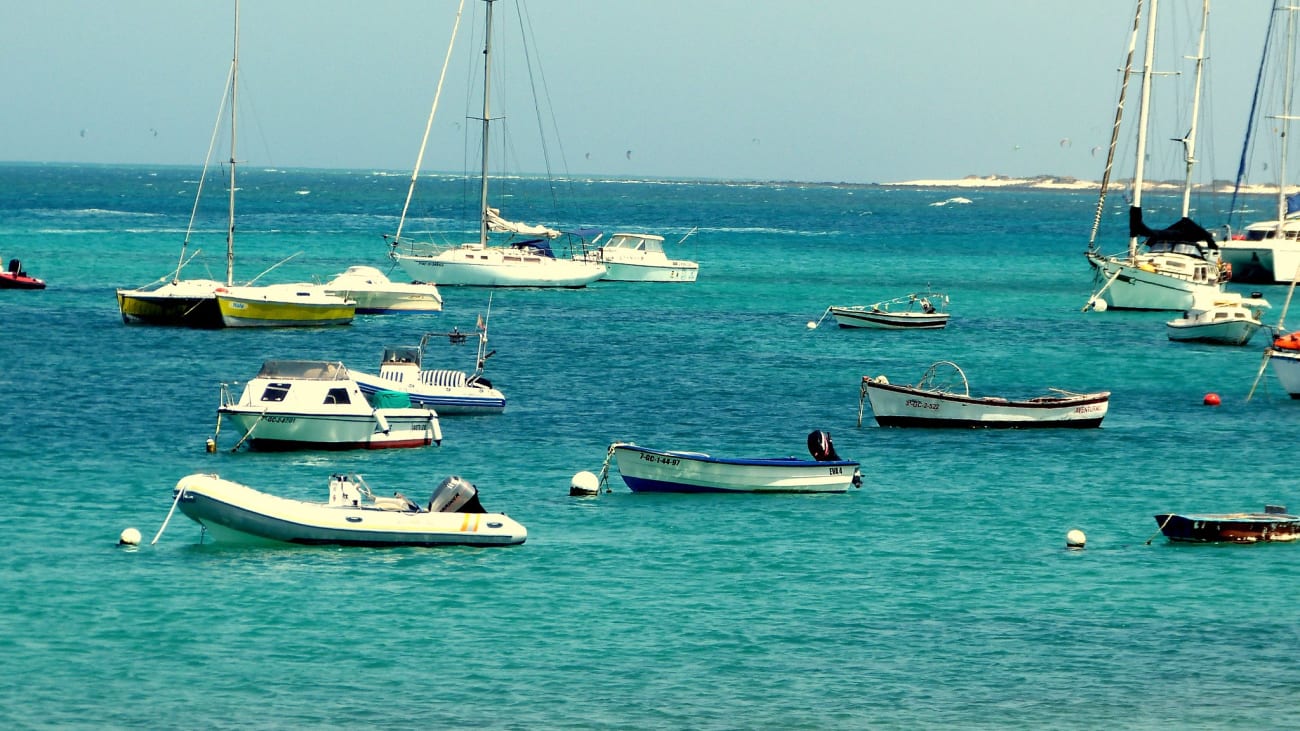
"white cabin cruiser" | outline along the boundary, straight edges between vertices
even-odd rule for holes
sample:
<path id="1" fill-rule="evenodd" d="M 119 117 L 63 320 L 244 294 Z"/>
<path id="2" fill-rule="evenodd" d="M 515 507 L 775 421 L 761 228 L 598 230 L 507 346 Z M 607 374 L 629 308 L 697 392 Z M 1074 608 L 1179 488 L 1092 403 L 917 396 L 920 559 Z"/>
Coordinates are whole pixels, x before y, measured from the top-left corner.
<path id="1" fill-rule="evenodd" d="M 436 412 L 427 408 L 413 407 L 405 393 L 383 391 L 367 396 L 340 362 L 296 360 L 265 361 L 258 375 L 246 383 L 240 396 L 234 399 L 227 384 L 222 383 L 217 431 L 223 418 L 233 421 L 243 432 L 238 446 L 247 441 L 252 448 L 274 450 L 303 449 L 373 449 L 419 447 L 441 443 L 442 435 Z"/>

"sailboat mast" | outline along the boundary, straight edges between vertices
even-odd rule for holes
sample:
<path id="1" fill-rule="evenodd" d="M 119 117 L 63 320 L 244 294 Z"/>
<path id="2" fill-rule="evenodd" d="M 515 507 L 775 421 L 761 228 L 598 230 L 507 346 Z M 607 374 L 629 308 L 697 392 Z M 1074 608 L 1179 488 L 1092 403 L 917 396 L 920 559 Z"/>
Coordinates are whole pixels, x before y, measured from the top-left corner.
<path id="1" fill-rule="evenodd" d="M 1135 171 L 1133 185 L 1134 189 L 1131 206 L 1140 211 L 1141 207 L 1142 190 L 1144 186 L 1144 174 L 1151 85 L 1155 40 L 1155 35 L 1158 0 L 1151 0 L 1150 11 L 1147 21 L 1147 31 L 1146 35 L 1138 121 L 1138 130 Z M 1136 256 L 1138 247 L 1138 238 L 1130 231 L 1129 252 L 1130 260 Z"/>
<path id="2" fill-rule="evenodd" d="M 1094 251 L 1098 249 L 1096 242 L 1103 214 L 1121 128 L 1129 83 L 1132 73 L 1137 38 L 1140 32 L 1143 4 L 1142 0 L 1137 0 L 1129 42 L 1121 79 L 1121 83 L 1107 155 L 1088 245 L 1088 251 Z"/>
<path id="3" fill-rule="evenodd" d="M 1278 183 L 1277 216 L 1277 225 L 1275 237 L 1280 241 L 1284 239 L 1284 223 L 1287 212 L 1286 190 L 1289 131 L 1292 120 L 1292 98 L 1294 79 L 1294 64 L 1296 53 L 1296 8 L 1287 6 L 1287 43 L 1283 99 L 1283 109 L 1281 117 Z"/>
<path id="4" fill-rule="evenodd" d="M 1195 153 L 1202 86 L 1202 77 L 1205 58 L 1205 46 L 1209 9 L 1209 0 L 1202 0 L 1202 20 L 1197 50 L 1194 93 L 1190 126 L 1188 133 L 1182 141 L 1184 145 L 1185 177 L 1181 214 L 1184 219 L 1189 216 L 1193 169 L 1196 162 Z"/>
<path id="5" fill-rule="evenodd" d="M 226 286 L 233 286 L 233 279 L 235 210 L 236 178 L 236 133 L 238 78 L 239 18 L 239 1 L 235 0 L 234 24 L 231 81 L 231 123 L 229 195 L 226 264 Z"/>
<path id="6" fill-rule="evenodd" d="M 484 0 L 486 5 L 484 67 L 482 119 L 481 181 L 480 194 L 480 236 L 479 241 L 481 245 L 487 245 L 488 223 L 488 187 L 489 153 L 490 95 L 490 70 L 493 4 L 495 0 Z"/>

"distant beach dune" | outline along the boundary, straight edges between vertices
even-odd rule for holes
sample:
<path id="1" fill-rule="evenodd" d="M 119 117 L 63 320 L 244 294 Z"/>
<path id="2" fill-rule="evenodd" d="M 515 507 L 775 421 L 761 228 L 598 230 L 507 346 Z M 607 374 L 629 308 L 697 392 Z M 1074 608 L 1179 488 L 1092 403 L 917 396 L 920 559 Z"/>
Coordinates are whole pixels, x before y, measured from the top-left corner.
<path id="1" fill-rule="evenodd" d="M 952 188 L 1024 188 L 1058 190 L 1099 190 L 1100 182 L 1081 180 L 1072 177 L 1040 176 L 1024 178 L 996 175 L 983 176 L 971 175 L 960 179 L 925 179 L 894 182 L 886 185 L 921 187 Z M 1242 185 L 1239 192 L 1245 194 L 1277 194 L 1277 186 L 1266 184 Z M 1234 185 L 1229 181 L 1214 181 L 1213 183 L 1194 186 L 1200 190 L 1208 189 L 1218 192 L 1232 193 Z M 1179 190 L 1182 184 L 1177 182 L 1157 181 L 1148 181 L 1146 190 Z M 1128 186 L 1128 181 L 1111 181 L 1110 190 L 1125 190 Z"/>

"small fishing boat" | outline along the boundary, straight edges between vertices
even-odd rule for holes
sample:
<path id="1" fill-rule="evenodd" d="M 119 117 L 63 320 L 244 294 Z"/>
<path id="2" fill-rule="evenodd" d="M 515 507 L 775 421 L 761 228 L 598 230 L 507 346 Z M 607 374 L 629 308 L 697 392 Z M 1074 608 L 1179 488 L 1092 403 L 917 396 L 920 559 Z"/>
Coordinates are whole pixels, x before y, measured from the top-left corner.
<path id="1" fill-rule="evenodd" d="M 835 452 L 826 432 L 814 432 L 808 437 L 814 460 L 795 457 L 749 458 L 721 458 L 698 452 L 657 450 L 628 443 L 612 443 L 609 450 L 625 483 L 634 492 L 702 493 L 707 492 L 748 493 L 839 493 L 861 484 L 860 466 L 857 461 L 841 459 Z M 821 452 L 816 451 L 816 445 L 823 445 Z"/>
<path id="2" fill-rule="evenodd" d="M 481 505 L 475 485 L 457 475 L 446 478 L 436 487 L 429 502 L 422 507 L 398 492 L 392 497 L 375 496 L 363 479 L 357 474 L 336 474 L 330 477 L 328 503 L 310 502 L 279 497 L 211 474 L 192 474 L 180 479 L 173 490 L 177 507 L 217 542 L 262 544 L 273 543 L 382 547 L 393 546 L 510 546 L 524 543 L 528 534 L 524 526 L 502 513 L 488 513 Z"/>
<path id="3" fill-rule="evenodd" d="M 1159 514 L 1154 517 L 1162 532 L 1170 541 L 1203 543 L 1218 542 L 1245 543 L 1272 542 L 1288 542 L 1300 539 L 1300 516 L 1288 514 L 1284 506 L 1268 505 L 1263 513 L 1201 514 Z"/>
<path id="4" fill-rule="evenodd" d="M 669 259 L 663 248 L 664 237 L 656 235 L 633 233 L 615 233 L 608 242 L 592 250 L 575 256 L 575 258 L 603 264 L 607 270 L 601 279 L 607 281 L 648 282 L 693 282 L 697 279 L 699 267 L 697 262 L 685 260 Z"/>
<path id="5" fill-rule="evenodd" d="M 436 313 L 443 309 L 443 300 L 435 284 L 419 282 L 409 283 L 392 281 L 378 269 L 370 266 L 357 265 L 350 267 L 324 285 L 325 293 L 356 301 L 356 314 L 413 313 Z"/>
<path id="6" fill-rule="evenodd" d="M 818 321 L 809 323 L 809 329 L 815 329 L 827 315 L 833 316 L 839 327 L 899 330 L 922 329 L 940 329 L 945 327 L 950 317 L 947 308 L 949 301 L 945 294 L 930 292 L 919 292 L 869 305 L 839 306 L 830 306 Z"/>
<path id="7" fill-rule="evenodd" d="M 20 260 L 16 258 L 9 259 L 7 271 L 0 271 L 0 289 L 14 289 L 37 290 L 46 288 L 46 283 L 42 280 L 31 276 L 22 269 Z"/>
<path id="8" fill-rule="evenodd" d="M 293 360 L 273 360 L 265 362 L 256 377 L 248 381 L 238 399 L 233 398 L 228 384 L 221 384 L 217 429 L 219 435 L 222 418 L 232 420 L 243 434 L 236 448 L 247 441 L 252 448 L 269 450 L 310 449 L 374 449 L 422 447 L 441 442 L 442 436 L 436 411 L 421 407 L 413 407 L 407 394 L 384 390 L 368 397 L 340 362 Z"/>
<path id="9" fill-rule="evenodd" d="M 869 401 L 876 421 L 881 427 L 1016 428 L 1090 428 L 1099 426 L 1108 410 L 1109 392 L 1076 393 L 1050 388 L 1056 394 L 1016 400 L 997 397 L 971 397 L 967 379 L 960 367 L 949 361 L 938 361 L 930 366 L 916 386 L 892 385 L 885 376 L 862 377 L 857 425 L 862 425 L 865 402 Z"/>
<path id="10" fill-rule="evenodd" d="M 321 285 L 300 283 L 257 286 L 230 286 L 218 288 L 215 292 L 224 327 L 291 327 L 347 325 L 355 318 L 356 302 L 326 292 Z"/>
<path id="11" fill-rule="evenodd" d="M 1261 318 L 1264 309 L 1271 306 L 1255 292 L 1248 298 L 1234 292 L 1224 292 L 1216 295 L 1208 301 L 1194 303 L 1193 308 L 1185 311 L 1182 317 L 1166 322 L 1167 337 L 1172 341 L 1197 342 L 1240 346 L 1246 344 L 1263 325 Z"/>
<path id="12" fill-rule="evenodd" d="M 471 335 L 456 328 L 446 333 L 424 333 L 418 345 L 392 346 L 384 348 L 378 376 L 354 370 L 350 372 L 362 391 L 368 395 L 387 390 L 405 393 L 414 405 L 434 409 L 441 415 L 499 414 L 505 410 L 506 398 L 483 374 L 485 363 L 496 351 L 487 351 L 487 321 L 481 318 L 475 328 L 478 342 L 474 371 L 423 368 L 430 338 L 444 336 L 452 346 L 464 344 Z"/>

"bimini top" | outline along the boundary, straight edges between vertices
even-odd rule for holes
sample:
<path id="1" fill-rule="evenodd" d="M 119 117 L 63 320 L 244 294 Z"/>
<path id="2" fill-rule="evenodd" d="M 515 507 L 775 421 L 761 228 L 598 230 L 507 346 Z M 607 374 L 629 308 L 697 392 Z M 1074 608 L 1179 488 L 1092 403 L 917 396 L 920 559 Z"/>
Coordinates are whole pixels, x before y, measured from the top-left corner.
<path id="1" fill-rule="evenodd" d="M 273 378 L 330 381 L 341 381 L 350 380 L 350 376 L 345 366 L 340 362 L 297 360 L 273 360 L 265 361 L 257 376 L 259 378 Z"/>

